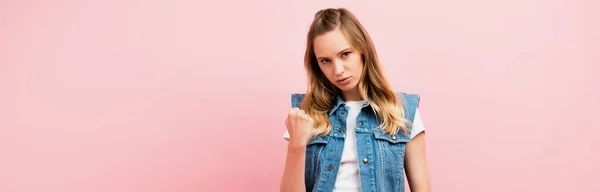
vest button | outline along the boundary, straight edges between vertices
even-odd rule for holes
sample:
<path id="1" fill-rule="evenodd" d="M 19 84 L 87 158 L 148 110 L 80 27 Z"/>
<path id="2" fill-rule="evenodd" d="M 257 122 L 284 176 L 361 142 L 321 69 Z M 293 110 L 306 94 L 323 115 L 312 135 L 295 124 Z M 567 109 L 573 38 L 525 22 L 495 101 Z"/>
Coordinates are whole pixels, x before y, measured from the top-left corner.
<path id="1" fill-rule="evenodd" d="M 329 171 L 332 171 L 333 170 L 333 166 L 331 165 L 329 165 L 328 168 Z"/>
<path id="2" fill-rule="evenodd" d="M 362 126 L 364 125 L 363 121 L 359 121 L 359 125 Z"/>
<path id="3" fill-rule="evenodd" d="M 341 114 L 343 115 L 347 112 L 344 110 L 340 112 L 342 113 Z"/>
<path id="4" fill-rule="evenodd" d="M 396 140 L 397 137 L 394 135 L 392 137 L 393 140 Z"/>
<path id="5" fill-rule="evenodd" d="M 365 157 L 363 160 L 364 163 L 367 163 L 368 161 L 367 157 L 366 159 Z"/>
<path id="6" fill-rule="evenodd" d="M 342 133 L 340 132 L 342 132 L 342 128 L 338 128 L 338 132 Z"/>

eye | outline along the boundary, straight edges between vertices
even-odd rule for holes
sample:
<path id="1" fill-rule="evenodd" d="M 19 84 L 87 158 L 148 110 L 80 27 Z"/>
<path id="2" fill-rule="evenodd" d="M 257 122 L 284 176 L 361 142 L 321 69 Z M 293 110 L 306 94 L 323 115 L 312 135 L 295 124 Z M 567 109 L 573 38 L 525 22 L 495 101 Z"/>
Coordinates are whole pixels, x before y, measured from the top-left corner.
<path id="1" fill-rule="evenodd" d="M 322 58 L 321 63 L 325 64 L 329 62 L 329 59 L 323 59 Z"/>
<path id="2" fill-rule="evenodd" d="M 344 57 L 348 56 L 351 52 L 346 52 L 342 53 L 342 56 Z"/>

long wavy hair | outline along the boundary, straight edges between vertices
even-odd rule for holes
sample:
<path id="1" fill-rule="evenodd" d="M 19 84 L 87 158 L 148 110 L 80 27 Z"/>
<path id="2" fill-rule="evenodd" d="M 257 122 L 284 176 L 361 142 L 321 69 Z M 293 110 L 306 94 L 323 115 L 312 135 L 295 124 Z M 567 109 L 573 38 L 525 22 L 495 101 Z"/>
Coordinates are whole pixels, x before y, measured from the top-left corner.
<path id="1" fill-rule="evenodd" d="M 400 130 L 407 134 L 408 130 L 407 124 L 412 123 L 405 119 L 403 101 L 397 98 L 389 83 L 387 81 L 382 71 L 375 47 L 370 37 L 365 29 L 358 20 L 351 12 L 344 8 L 328 8 L 318 11 L 315 15 L 307 36 L 307 42 L 304 63 L 308 78 L 308 88 L 304 99 L 301 104 L 303 110 L 314 119 L 314 135 L 319 135 L 323 136 L 327 135 L 332 128 L 332 124 L 329 120 L 328 113 L 333 106 L 336 96 L 341 93 L 341 90 L 331 83 L 320 69 L 314 51 L 314 39 L 318 36 L 334 30 L 339 29 L 347 38 L 355 49 L 362 54 L 363 68 L 361 77 L 359 80 L 358 87 L 361 97 L 369 103 L 376 113 L 381 122 L 378 128 L 392 135 L 397 134 Z"/>

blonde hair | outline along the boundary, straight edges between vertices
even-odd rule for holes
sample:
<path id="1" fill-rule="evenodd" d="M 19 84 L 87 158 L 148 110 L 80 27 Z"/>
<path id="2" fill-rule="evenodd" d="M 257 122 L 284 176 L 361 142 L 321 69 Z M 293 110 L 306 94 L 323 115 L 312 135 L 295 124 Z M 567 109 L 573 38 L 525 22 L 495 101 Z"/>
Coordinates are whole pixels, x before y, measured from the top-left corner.
<path id="1" fill-rule="evenodd" d="M 319 135 L 323 136 L 327 135 L 332 128 L 332 124 L 329 120 L 328 113 L 333 106 L 336 96 L 342 92 L 330 82 L 328 80 L 320 69 L 314 51 L 313 42 L 316 36 L 338 29 L 350 40 L 353 47 L 362 54 L 362 59 L 364 63 L 361 77 L 358 84 L 361 97 L 367 101 L 376 113 L 381 122 L 378 128 L 392 135 L 397 134 L 400 130 L 407 134 L 410 122 L 405 119 L 403 101 L 397 98 L 382 71 L 374 45 L 368 33 L 353 14 L 345 8 L 339 8 L 337 9 L 329 8 L 318 11 L 315 15 L 307 36 L 307 45 L 305 54 L 304 63 L 308 78 L 308 87 L 307 92 L 301 104 L 301 108 L 314 119 L 314 123 L 315 127 L 313 131 L 314 135 Z"/>

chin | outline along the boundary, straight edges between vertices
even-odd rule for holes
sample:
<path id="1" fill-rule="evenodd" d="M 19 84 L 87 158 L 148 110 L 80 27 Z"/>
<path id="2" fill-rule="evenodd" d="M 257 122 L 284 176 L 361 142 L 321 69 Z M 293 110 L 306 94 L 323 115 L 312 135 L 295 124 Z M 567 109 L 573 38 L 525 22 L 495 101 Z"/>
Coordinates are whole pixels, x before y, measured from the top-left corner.
<path id="1" fill-rule="evenodd" d="M 345 92 L 353 90 L 357 88 L 358 84 L 359 83 L 348 83 L 350 84 L 339 86 L 341 85 L 337 85 L 337 86 L 341 91 Z"/>

